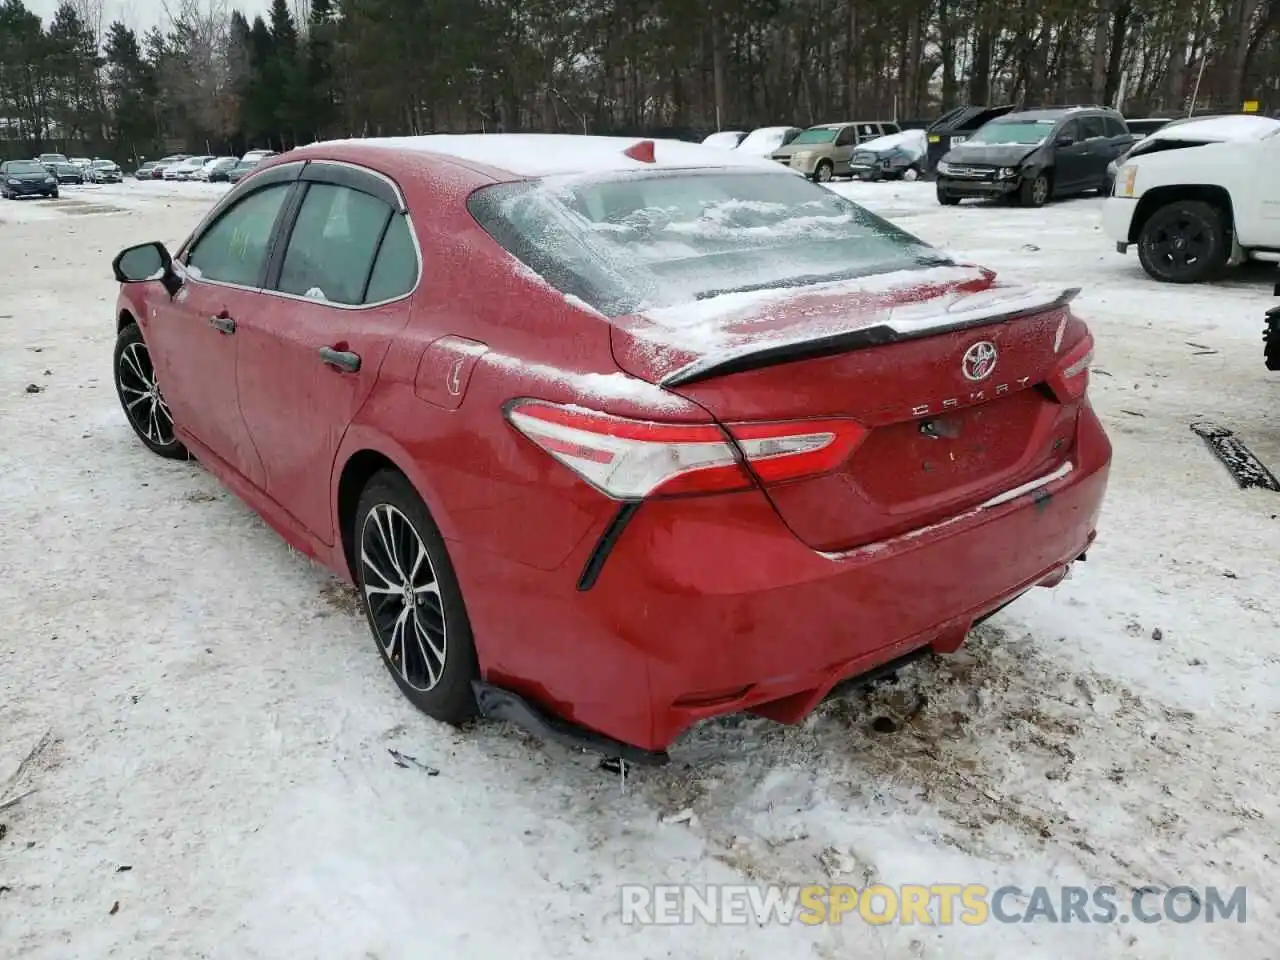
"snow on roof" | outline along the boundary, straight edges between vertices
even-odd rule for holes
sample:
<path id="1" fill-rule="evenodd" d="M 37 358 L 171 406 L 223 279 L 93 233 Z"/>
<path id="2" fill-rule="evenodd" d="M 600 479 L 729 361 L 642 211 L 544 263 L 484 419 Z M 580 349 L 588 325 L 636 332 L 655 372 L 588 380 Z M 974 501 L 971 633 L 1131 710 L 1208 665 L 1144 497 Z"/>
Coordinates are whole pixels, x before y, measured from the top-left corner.
<path id="1" fill-rule="evenodd" d="M 1189 138 L 1216 141 L 1253 140 L 1262 139 L 1280 130 L 1280 120 L 1251 114 L 1241 114 L 1189 119 L 1173 123 L 1150 134 L 1148 140 Z"/>
<path id="2" fill-rule="evenodd" d="M 445 134 L 407 137 L 357 139 L 327 142 L 325 146 L 344 145 L 441 155 L 526 177 L 582 173 L 635 171 L 662 168 L 752 167 L 775 172 L 788 171 L 770 159 L 682 141 L 655 138 L 655 163 L 645 163 L 625 155 L 624 151 L 645 139 L 564 134 Z"/>
<path id="3" fill-rule="evenodd" d="M 927 150 L 927 133 L 923 130 L 914 129 L 887 135 L 866 141 L 858 145 L 858 151 L 880 152 L 886 151 L 899 147 L 913 148 L 921 152 Z"/>

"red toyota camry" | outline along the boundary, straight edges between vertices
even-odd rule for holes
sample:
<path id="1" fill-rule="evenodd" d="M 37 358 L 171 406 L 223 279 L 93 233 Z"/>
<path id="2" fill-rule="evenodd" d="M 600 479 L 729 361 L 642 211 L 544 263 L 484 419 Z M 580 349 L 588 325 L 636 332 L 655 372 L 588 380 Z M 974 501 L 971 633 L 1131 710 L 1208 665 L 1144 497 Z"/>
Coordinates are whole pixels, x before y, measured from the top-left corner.
<path id="1" fill-rule="evenodd" d="M 700 719 L 743 710 L 795 723 L 841 683 L 924 651 L 954 651 L 974 624 L 1034 585 L 1055 585 L 1092 542 L 1107 479 L 1111 447 L 1086 397 L 1093 338 L 1068 306 L 1075 291 L 1016 286 L 946 256 L 881 218 L 770 161 L 684 143 L 570 136 L 492 135 L 324 142 L 270 160 L 234 187 L 173 254 L 157 243 L 120 253 L 115 381 L 126 415 L 143 443 L 163 457 L 196 457 L 291 543 L 357 585 L 378 650 L 403 694 L 429 715 L 451 723 L 479 714 L 509 718 L 546 734 L 635 759 L 662 760 L 672 739 Z"/>

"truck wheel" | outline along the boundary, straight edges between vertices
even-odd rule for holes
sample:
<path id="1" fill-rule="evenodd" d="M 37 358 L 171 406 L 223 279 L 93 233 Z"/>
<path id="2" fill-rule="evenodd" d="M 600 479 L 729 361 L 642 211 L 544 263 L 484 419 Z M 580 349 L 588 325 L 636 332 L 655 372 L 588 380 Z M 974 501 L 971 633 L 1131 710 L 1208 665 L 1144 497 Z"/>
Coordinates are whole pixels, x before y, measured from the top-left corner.
<path id="1" fill-rule="evenodd" d="M 1144 223 L 1139 233 L 1137 246 L 1140 261 L 1145 271 L 1156 280 L 1172 283 L 1197 283 L 1211 279 L 1223 269 L 1229 257 L 1228 233 L 1222 211 L 1217 207 L 1201 201 L 1178 200 L 1157 209 Z"/>
<path id="2" fill-rule="evenodd" d="M 1026 207 L 1041 207 L 1047 203 L 1051 197 L 1052 191 L 1052 184 L 1048 174 L 1043 172 L 1023 179 L 1019 188 L 1019 197 L 1020 205 Z"/>

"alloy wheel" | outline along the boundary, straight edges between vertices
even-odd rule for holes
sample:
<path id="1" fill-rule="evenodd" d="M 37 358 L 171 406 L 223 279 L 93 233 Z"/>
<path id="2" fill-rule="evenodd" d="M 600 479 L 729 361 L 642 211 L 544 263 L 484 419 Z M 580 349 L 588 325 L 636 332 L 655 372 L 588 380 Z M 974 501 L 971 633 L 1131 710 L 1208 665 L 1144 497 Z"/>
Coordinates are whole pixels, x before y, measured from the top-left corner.
<path id="1" fill-rule="evenodd" d="M 1043 176 L 1039 176 L 1034 180 L 1032 188 L 1033 201 L 1038 205 L 1042 205 L 1047 202 L 1049 195 L 1049 184 L 1047 178 Z"/>
<path id="2" fill-rule="evenodd" d="M 361 533 L 361 587 L 379 644 L 404 683 L 416 691 L 425 692 L 437 686 L 444 671 L 447 653 L 447 628 L 438 579 L 422 537 L 405 514 L 391 504 L 379 503 L 368 512 Z"/>
<path id="3" fill-rule="evenodd" d="M 157 384 L 153 367 L 145 344 L 135 341 L 121 350 L 117 374 L 126 412 L 136 429 L 149 441 L 158 446 L 167 446 L 175 442 L 173 418 Z"/>
<path id="4" fill-rule="evenodd" d="M 1210 254 L 1214 242 L 1205 225 L 1191 217 L 1180 217 L 1160 227 L 1147 247 L 1152 257 L 1174 271 L 1184 271 L 1194 266 Z"/>

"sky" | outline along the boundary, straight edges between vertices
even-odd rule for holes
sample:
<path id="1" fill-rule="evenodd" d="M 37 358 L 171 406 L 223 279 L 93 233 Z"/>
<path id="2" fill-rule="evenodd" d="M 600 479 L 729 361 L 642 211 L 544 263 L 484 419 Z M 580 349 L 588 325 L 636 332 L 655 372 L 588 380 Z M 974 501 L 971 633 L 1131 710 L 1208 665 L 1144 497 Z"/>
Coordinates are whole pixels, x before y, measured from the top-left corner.
<path id="1" fill-rule="evenodd" d="M 144 32 L 153 26 L 162 25 L 167 21 L 165 10 L 166 0 L 100 0 L 103 8 L 103 29 L 114 20 L 121 20 L 138 32 Z M 265 14 L 271 0 L 200 0 L 201 6 L 206 7 L 211 4 L 225 4 L 227 10 L 239 9 L 250 18 L 260 13 Z M 24 0 L 25 5 L 40 16 L 47 23 L 63 0 Z M 175 0 L 168 0 L 168 6 L 173 10 L 178 6 Z"/>

